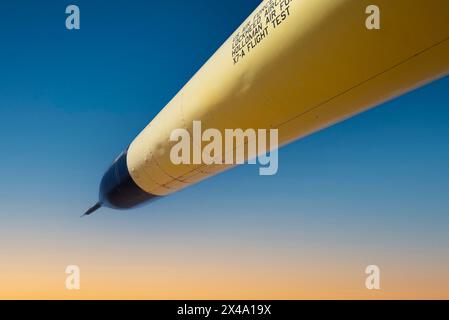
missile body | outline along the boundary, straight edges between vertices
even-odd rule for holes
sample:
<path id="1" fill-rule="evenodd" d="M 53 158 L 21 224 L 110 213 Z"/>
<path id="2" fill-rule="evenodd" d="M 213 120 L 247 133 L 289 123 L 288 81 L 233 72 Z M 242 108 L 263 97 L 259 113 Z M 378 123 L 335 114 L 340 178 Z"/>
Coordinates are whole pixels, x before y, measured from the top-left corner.
<path id="1" fill-rule="evenodd" d="M 89 214 L 101 205 L 118 209 L 126 209 L 171 194 L 232 167 L 232 165 L 174 165 L 170 158 L 170 151 L 176 142 L 169 141 L 173 130 L 183 128 L 192 133 L 193 121 L 201 121 L 203 128 L 215 128 L 223 132 L 228 128 L 279 129 L 279 145 L 284 145 L 332 125 L 439 78 L 449 73 L 449 0 L 375 0 L 380 12 L 380 30 L 369 30 L 366 24 L 369 14 L 365 9 L 372 4 L 372 0 L 265 0 L 260 5 L 141 133 L 107 171 L 101 183 L 99 204 L 90 210 Z"/>

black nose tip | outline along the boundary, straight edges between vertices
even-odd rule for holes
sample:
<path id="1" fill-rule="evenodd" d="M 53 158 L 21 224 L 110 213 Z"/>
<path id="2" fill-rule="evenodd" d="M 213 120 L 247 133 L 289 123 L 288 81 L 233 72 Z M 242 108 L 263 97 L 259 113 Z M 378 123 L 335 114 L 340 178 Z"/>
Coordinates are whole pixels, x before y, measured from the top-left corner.
<path id="1" fill-rule="evenodd" d="M 127 165 L 127 152 L 123 152 L 114 162 L 105 174 L 101 182 L 99 199 L 102 205 L 115 209 L 128 209 L 133 208 L 158 198 L 157 196 L 150 194 L 142 190 L 133 180 L 129 172 Z"/>
<path id="2" fill-rule="evenodd" d="M 88 216 L 92 214 L 98 210 L 102 207 L 102 204 L 100 203 L 98 203 L 96 204 L 85 212 L 84 215 L 80 216 L 83 217 Z"/>

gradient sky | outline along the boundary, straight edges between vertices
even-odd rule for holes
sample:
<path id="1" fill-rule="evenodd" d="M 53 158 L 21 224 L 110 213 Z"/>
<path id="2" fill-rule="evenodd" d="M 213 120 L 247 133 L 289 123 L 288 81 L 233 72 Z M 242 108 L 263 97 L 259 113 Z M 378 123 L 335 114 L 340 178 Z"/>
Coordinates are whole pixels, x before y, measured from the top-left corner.
<path id="1" fill-rule="evenodd" d="M 81 8 L 81 31 L 68 32 L 65 28 L 65 7 L 71 3 L 62 1 L 12 1 L 0 4 L 0 135 L 2 150 L 0 161 L 0 298 L 404 298 L 449 298 L 449 78 L 443 79 L 338 125 L 283 148 L 280 152 L 280 171 L 275 177 L 260 177 L 256 166 L 240 167 L 143 208 L 124 213 L 104 210 L 87 219 L 79 219 L 80 215 L 97 200 L 99 182 L 105 169 L 190 78 L 252 11 L 260 1 L 86 1 L 74 1 Z M 371 264 L 380 265 L 382 273 L 382 291 L 366 291 L 364 268 Z M 76 263 L 81 269 L 81 292 L 65 291 L 65 266 Z"/>

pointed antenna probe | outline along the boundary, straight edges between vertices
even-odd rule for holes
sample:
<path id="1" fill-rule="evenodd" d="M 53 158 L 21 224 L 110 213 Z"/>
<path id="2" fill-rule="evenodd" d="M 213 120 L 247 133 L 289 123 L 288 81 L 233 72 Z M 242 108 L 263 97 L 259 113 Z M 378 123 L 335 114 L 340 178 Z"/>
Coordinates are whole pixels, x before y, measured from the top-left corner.
<path id="1" fill-rule="evenodd" d="M 88 210 L 87 211 L 84 215 L 80 216 L 83 217 L 88 216 L 92 214 L 103 206 L 102 205 L 99 201 L 98 203 L 93 206 L 93 207 Z"/>

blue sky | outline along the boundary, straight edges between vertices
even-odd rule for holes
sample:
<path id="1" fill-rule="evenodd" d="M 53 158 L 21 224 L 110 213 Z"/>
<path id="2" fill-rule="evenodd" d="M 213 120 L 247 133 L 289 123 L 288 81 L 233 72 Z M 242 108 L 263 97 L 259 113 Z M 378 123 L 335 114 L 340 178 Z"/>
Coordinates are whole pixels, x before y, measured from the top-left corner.
<path id="1" fill-rule="evenodd" d="M 283 148 L 280 152 L 279 174 L 272 177 L 260 177 L 256 166 L 240 167 L 149 206 L 125 213 L 104 210 L 89 219 L 80 220 L 79 216 L 97 200 L 98 186 L 103 173 L 110 163 L 165 105 L 252 11 L 260 1 L 181 1 L 177 2 L 127 1 L 76 1 L 81 10 L 81 31 L 65 30 L 65 2 L 16 1 L 1 5 L 0 16 L 0 134 L 3 153 L 0 159 L 0 210 L 2 239 L 24 246 L 20 239 L 25 233 L 58 241 L 58 235 L 65 234 L 87 246 L 92 242 L 102 241 L 120 232 L 126 245 L 126 236 L 141 244 L 156 239 L 176 242 L 177 237 L 189 239 L 194 243 L 206 237 L 219 246 L 241 245 L 256 249 L 282 243 L 286 256 L 294 253 L 299 242 L 319 250 L 335 244 L 337 252 L 350 250 L 385 261 L 385 252 L 419 252 L 447 261 L 449 249 L 449 78 L 443 79 L 340 124 Z"/>

